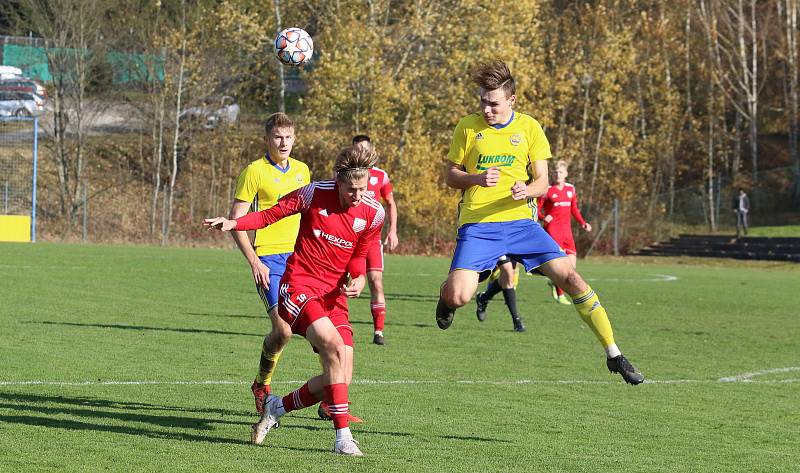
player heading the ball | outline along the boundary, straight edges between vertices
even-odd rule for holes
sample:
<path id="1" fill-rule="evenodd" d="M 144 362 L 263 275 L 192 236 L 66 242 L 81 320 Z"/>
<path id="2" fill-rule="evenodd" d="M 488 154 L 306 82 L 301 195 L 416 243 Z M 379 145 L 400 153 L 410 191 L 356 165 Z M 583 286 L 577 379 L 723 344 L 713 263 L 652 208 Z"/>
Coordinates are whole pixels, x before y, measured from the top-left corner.
<path id="1" fill-rule="evenodd" d="M 272 224 L 289 215 L 300 214 L 300 229 L 293 253 L 288 259 L 286 269 L 280 283 L 278 310 L 280 317 L 291 326 L 292 332 L 306 338 L 319 354 L 323 373 L 309 379 L 302 387 L 282 398 L 272 394 L 267 397 L 261 419 L 252 427 L 251 442 L 261 444 L 269 432 L 287 412 L 312 406 L 323 400 L 329 405 L 336 433 L 333 452 L 354 457 L 362 454 L 349 429 L 348 387 L 352 378 L 353 360 L 353 332 L 350 324 L 346 298 L 358 297 L 365 285 L 366 255 L 369 248 L 380 236 L 385 213 L 381 205 L 366 194 L 370 169 L 376 162 L 375 152 L 358 147 L 348 147 L 338 154 L 335 166 L 336 180 L 316 181 L 282 197 L 274 207 L 231 220 L 220 217 L 205 219 L 203 223 L 207 228 L 225 231 L 259 229 Z"/>

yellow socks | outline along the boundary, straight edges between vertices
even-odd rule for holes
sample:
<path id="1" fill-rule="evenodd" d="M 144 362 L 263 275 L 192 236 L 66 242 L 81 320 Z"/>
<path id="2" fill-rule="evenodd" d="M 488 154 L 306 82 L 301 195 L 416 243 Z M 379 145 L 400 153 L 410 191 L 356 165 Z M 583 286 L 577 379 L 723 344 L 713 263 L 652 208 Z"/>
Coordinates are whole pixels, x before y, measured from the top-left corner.
<path id="1" fill-rule="evenodd" d="M 278 361 L 281 355 L 282 350 L 276 353 L 273 353 L 267 349 L 267 338 L 265 338 L 260 359 L 258 372 L 255 381 L 261 384 L 271 384 L 271 380 L 275 370 Z"/>
<path id="2" fill-rule="evenodd" d="M 573 302 L 574 306 L 583 320 L 592 330 L 607 352 L 609 347 L 616 348 L 611 325 L 606 312 L 602 305 L 600 304 L 599 299 L 590 286 L 585 291 L 573 297 Z"/>

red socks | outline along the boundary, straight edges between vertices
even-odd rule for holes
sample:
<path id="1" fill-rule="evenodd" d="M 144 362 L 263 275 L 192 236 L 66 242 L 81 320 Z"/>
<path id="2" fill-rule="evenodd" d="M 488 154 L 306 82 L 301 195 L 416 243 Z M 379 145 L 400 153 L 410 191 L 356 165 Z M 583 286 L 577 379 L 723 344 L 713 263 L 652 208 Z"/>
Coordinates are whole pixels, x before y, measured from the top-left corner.
<path id="1" fill-rule="evenodd" d="M 308 382 L 300 388 L 284 396 L 282 400 L 283 406 L 286 412 L 300 409 L 314 405 L 320 401 L 313 395 L 308 386 Z"/>
<path id="2" fill-rule="evenodd" d="M 372 302 L 370 306 L 373 320 L 374 330 L 377 331 L 383 331 L 386 312 L 385 307 L 385 303 Z"/>
<path id="3" fill-rule="evenodd" d="M 325 401 L 328 405 L 330 413 L 335 429 L 345 428 L 349 426 L 348 388 L 345 383 L 338 383 L 324 386 Z"/>

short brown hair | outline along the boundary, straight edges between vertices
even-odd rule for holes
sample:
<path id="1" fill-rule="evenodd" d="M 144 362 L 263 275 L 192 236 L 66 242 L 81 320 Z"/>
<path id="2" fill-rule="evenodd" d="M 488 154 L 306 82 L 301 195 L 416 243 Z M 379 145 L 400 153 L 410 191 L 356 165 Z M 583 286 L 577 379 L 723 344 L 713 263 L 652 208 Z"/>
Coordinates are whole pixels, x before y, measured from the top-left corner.
<path id="1" fill-rule="evenodd" d="M 350 181 L 363 178 L 369 175 L 369 169 L 373 167 L 377 161 L 377 154 L 372 150 L 368 150 L 359 146 L 351 146 L 342 149 L 337 156 L 334 166 L 334 171 L 339 181 Z"/>
<path id="2" fill-rule="evenodd" d="M 555 168 L 563 167 L 566 171 L 568 168 L 568 164 L 566 161 L 562 160 L 558 160 L 555 164 Z"/>
<path id="3" fill-rule="evenodd" d="M 294 124 L 290 117 L 284 113 L 280 112 L 277 112 L 270 115 L 267 119 L 265 123 L 265 132 L 268 136 L 272 130 L 276 128 L 294 128 Z"/>
<path id="4" fill-rule="evenodd" d="M 478 86 L 485 90 L 489 91 L 503 88 L 506 98 L 516 94 L 515 82 L 507 65 L 503 61 L 497 60 L 481 63 L 476 66 L 472 73 L 472 79 Z"/>

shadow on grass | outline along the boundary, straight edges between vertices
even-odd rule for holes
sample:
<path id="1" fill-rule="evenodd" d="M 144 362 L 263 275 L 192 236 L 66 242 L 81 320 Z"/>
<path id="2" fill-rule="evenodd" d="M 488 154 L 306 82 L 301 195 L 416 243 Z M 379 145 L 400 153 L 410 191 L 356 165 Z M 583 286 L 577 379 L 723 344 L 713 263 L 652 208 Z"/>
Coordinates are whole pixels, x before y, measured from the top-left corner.
<path id="1" fill-rule="evenodd" d="M 240 426 L 243 433 L 249 432 L 249 422 L 225 419 L 225 414 L 240 415 L 232 411 L 212 409 L 200 409 L 206 413 L 218 414 L 220 417 L 205 417 L 147 414 L 142 410 L 159 410 L 192 412 L 192 409 L 132 402 L 121 402 L 92 398 L 73 398 L 61 396 L 48 396 L 13 393 L 0 393 L 0 410 L 20 413 L 16 415 L 0 415 L 0 422 L 73 430 L 90 430 L 134 435 L 152 438 L 240 445 L 248 443 L 246 433 L 241 440 L 173 430 L 186 429 L 197 431 L 212 431 L 215 424 Z M 153 425 L 153 429 L 137 426 L 142 423 Z M 79 419 L 63 419 L 62 416 L 71 416 Z M 110 425 L 115 422 L 123 423 L 123 425 Z M 23 415 L 30 412 L 34 415 Z"/>
<path id="2" fill-rule="evenodd" d="M 442 435 L 437 437 L 449 440 L 457 440 L 476 441 L 481 442 L 504 443 L 512 443 L 511 441 L 494 438 L 479 437 L 473 436 L 462 436 L 446 435 Z"/>
<path id="3" fill-rule="evenodd" d="M 0 422 L 61 429 L 81 431 L 89 430 L 133 435 L 150 438 L 198 442 L 220 443 L 238 445 L 248 444 L 245 438 L 241 440 L 223 437 L 208 436 L 182 432 L 149 430 L 126 425 L 113 425 L 99 424 L 72 420 L 56 419 L 49 417 L 0 415 Z"/>
<path id="4" fill-rule="evenodd" d="M 385 324 L 387 326 L 400 326 L 422 328 L 430 328 L 434 326 L 433 324 L 413 324 L 401 323 L 386 321 Z M 358 320 L 350 320 L 351 325 L 366 325 L 373 326 L 373 320 L 366 321 Z"/>
<path id="5" fill-rule="evenodd" d="M 250 445 L 245 435 L 249 430 L 249 422 L 223 419 L 225 415 L 241 416 L 240 412 L 218 409 L 194 409 L 134 402 L 121 402 L 103 399 L 82 397 L 48 396 L 17 393 L 0 393 L 0 409 L 21 414 L 15 415 L 0 415 L 0 422 L 14 424 L 78 431 L 95 431 L 134 435 L 148 438 L 236 445 Z M 316 421 L 317 425 L 291 424 L 291 417 L 281 424 L 280 429 L 296 429 L 317 432 L 332 431 L 331 422 L 308 416 L 295 416 L 300 422 Z M 239 439 L 179 431 L 173 429 L 184 429 L 203 432 L 213 430 L 215 424 L 242 426 L 243 438 Z M 218 418 L 147 414 L 138 411 L 153 410 L 220 414 Z M 511 443 L 507 440 L 472 436 L 443 435 L 438 437 L 448 440 L 457 440 Z M 384 435 L 396 437 L 413 437 L 412 433 L 374 430 L 367 427 L 363 432 L 370 435 Z M 307 452 L 327 452 L 330 450 L 318 448 L 280 446 L 272 444 L 270 448 Z M 136 426 L 142 423 L 153 425 L 152 429 Z M 122 423 L 125 425 L 109 425 L 109 421 Z M 64 416 L 71 416 L 81 420 L 60 418 Z M 32 413 L 35 415 L 25 415 L 21 413 Z"/>
<path id="6" fill-rule="evenodd" d="M 159 411 L 190 412 L 208 414 L 214 414 L 222 416 L 239 416 L 246 417 L 252 414 L 250 411 L 236 411 L 227 409 L 207 408 L 197 408 L 161 405 L 137 402 L 114 401 L 87 397 L 46 396 L 42 395 L 15 393 L 6 393 L 0 392 L 0 400 L 12 402 L 37 404 L 51 403 L 113 409 L 122 409 L 132 411 L 140 410 Z"/>
<path id="7" fill-rule="evenodd" d="M 435 289 L 431 294 L 409 294 L 387 293 L 384 294 L 387 301 L 400 301 L 423 302 L 430 302 L 434 304 L 438 302 L 438 293 Z"/>
<path id="8" fill-rule="evenodd" d="M 82 397 L 48 396 L 16 393 L 0 393 L 0 410 L 8 411 L 10 415 L 0 415 L 0 423 L 15 424 L 78 431 L 92 431 L 132 435 L 149 438 L 236 445 L 249 445 L 248 437 L 250 422 L 223 419 L 225 415 L 250 416 L 239 412 L 219 409 L 194 409 L 134 402 L 121 402 L 103 399 Z M 209 435 L 205 433 L 214 429 L 213 424 L 241 426 L 242 439 Z M 319 425 L 295 425 L 282 423 L 281 429 L 298 429 L 310 431 L 333 432 L 329 421 L 320 420 Z M 147 414 L 142 410 L 154 410 L 220 414 L 218 418 Z M 269 447 L 302 452 L 329 452 L 328 449 L 303 447 L 279 446 L 273 444 Z M 410 436 L 406 433 L 369 431 L 373 434 Z M 312 417 L 297 417 L 300 422 L 315 419 Z M 150 424 L 152 428 L 142 427 L 138 424 Z M 197 433 L 175 430 L 177 429 L 189 430 Z M 65 415 L 74 419 L 62 419 Z"/>
<path id="9" fill-rule="evenodd" d="M 36 324 L 51 325 L 68 326 L 90 328 L 100 328 L 130 330 L 151 331 L 158 331 L 184 333 L 196 333 L 222 335 L 253 336 L 263 338 L 263 334 L 237 332 L 208 329 L 184 328 L 175 328 L 131 325 L 111 324 L 63 322 L 37 321 L 27 321 L 23 323 Z"/>
<path id="10" fill-rule="evenodd" d="M 329 431 L 333 429 L 330 421 L 322 419 L 318 417 L 306 415 L 293 415 L 289 418 L 299 419 L 313 422 L 318 425 L 290 425 L 282 421 L 280 428 L 293 429 L 300 429 L 312 431 Z M 355 429 L 368 434 L 382 435 L 400 437 L 410 437 L 414 435 L 412 434 L 404 432 L 395 432 L 381 431 L 370 429 L 365 422 L 365 424 L 355 424 L 362 426 Z M 353 425 L 351 422 L 351 428 Z"/>
<path id="11" fill-rule="evenodd" d="M 250 413 L 244 413 L 221 409 L 200 409 L 132 402 L 121 402 L 103 399 L 79 397 L 47 396 L 16 393 L 0 393 L 0 410 L 17 411 L 19 415 L 0 415 L 0 423 L 6 423 L 78 431 L 92 431 L 124 434 L 156 439 L 250 446 L 249 438 L 250 422 L 224 420 L 225 415 L 253 417 Z M 213 424 L 220 424 L 241 426 L 242 438 L 235 438 L 207 435 L 206 432 L 214 429 Z M 146 414 L 127 411 L 158 410 L 219 414 L 218 418 Z M 270 445 L 273 448 L 302 452 L 329 452 L 329 449 Z M 152 429 L 135 425 L 142 423 L 153 425 Z M 308 430 L 331 430 L 331 427 L 325 428 L 320 427 Z M 176 429 L 194 430 L 198 433 L 174 430 Z M 124 425 L 109 425 L 109 422 L 120 422 Z M 79 419 L 63 419 L 62 416 L 71 416 Z M 32 414 L 27 416 L 23 412 Z"/>
<path id="12" fill-rule="evenodd" d="M 13 398 L 8 402 L 0 402 L 0 409 L 6 409 L 10 411 L 23 411 L 40 413 L 50 417 L 57 415 L 66 415 L 91 419 L 107 419 L 133 423 L 146 423 L 162 427 L 168 427 L 189 428 L 199 430 L 211 430 L 213 424 L 238 425 L 245 426 L 250 424 L 237 420 L 226 420 L 223 415 L 214 418 L 142 413 L 142 407 L 137 411 L 132 412 L 125 407 L 113 407 L 114 402 L 102 400 L 95 403 L 100 405 L 83 404 L 85 408 L 71 407 L 81 405 L 81 400 L 72 400 L 68 403 L 64 403 L 65 397 L 54 397 L 50 398 L 39 396 L 37 403 L 30 403 L 29 396 L 19 396 L 23 399 L 14 399 L 18 396 L 5 394 L 1 398 Z M 66 404 L 61 406 L 51 404 L 55 403 Z"/>

